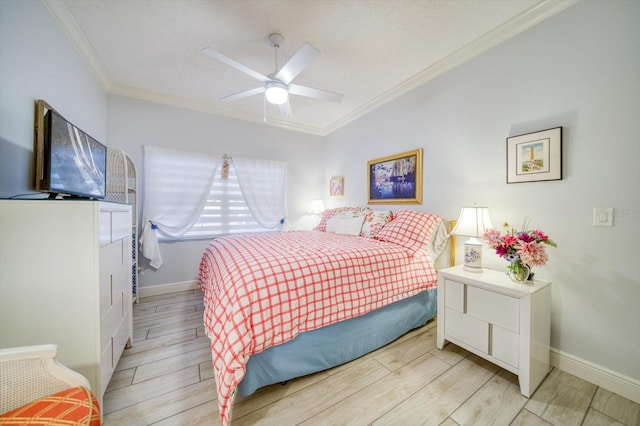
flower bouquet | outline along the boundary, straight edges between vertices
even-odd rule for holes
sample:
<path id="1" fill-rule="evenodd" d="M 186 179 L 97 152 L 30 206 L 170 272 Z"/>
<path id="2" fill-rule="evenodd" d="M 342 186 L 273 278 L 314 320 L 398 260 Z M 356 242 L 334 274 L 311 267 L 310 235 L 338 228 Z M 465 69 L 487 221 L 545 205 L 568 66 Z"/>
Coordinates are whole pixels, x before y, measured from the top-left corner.
<path id="1" fill-rule="evenodd" d="M 504 258 L 509 262 L 508 266 L 509 276 L 516 281 L 525 281 L 533 279 L 532 266 L 543 266 L 548 260 L 545 245 L 557 247 L 556 243 L 540 230 L 531 230 L 517 231 L 510 227 L 508 223 L 504 223 L 505 233 L 501 234 L 498 230 L 490 229 L 484 233 L 483 238 L 485 244 L 494 249 L 499 256 Z M 523 227 L 526 230 L 526 221 Z"/>

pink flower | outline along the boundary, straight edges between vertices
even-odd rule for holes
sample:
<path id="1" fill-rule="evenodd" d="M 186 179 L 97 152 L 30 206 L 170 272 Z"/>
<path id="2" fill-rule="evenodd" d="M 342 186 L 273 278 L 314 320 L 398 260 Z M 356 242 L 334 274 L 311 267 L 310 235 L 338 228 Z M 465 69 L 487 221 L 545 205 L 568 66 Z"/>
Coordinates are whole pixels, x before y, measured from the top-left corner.
<path id="1" fill-rule="evenodd" d="M 496 249 L 501 243 L 502 245 L 502 239 L 499 231 L 498 231 L 494 229 L 489 229 L 484 233 L 483 237 L 485 244 L 494 249 Z"/>
<path id="2" fill-rule="evenodd" d="M 536 238 L 542 241 L 544 241 L 548 240 L 548 236 L 541 231 L 537 230 L 530 231 L 536 236 Z"/>
<path id="3" fill-rule="evenodd" d="M 509 254 L 511 250 L 511 246 L 510 246 L 506 244 L 502 244 L 495 247 L 496 253 L 497 254 L 501 257 L 504 257 Z"/>
<path id="4" fill-rule="evenodd" d="M 529 234 L 525 232 L 518 232 L 517 235 L 518 239 L 525 242 L 529 243 L 530 242 L 535 241 L 536 237 Z"/>
<path id="5" fill-rule="evenodd" d="M 547 262 L 548 258 L 544 246 L 538 243 L 535 240 L 530 242 L 520 241 L 516 244 L 516 249 L 523 263 L 524 263 L 530 266 L 542 266 Z"/>
<path id="6" fill-rule="evenodd" d="M 506 234 L 503 238 L 503 240 L 505 244 L 510 246 L 514 244 L 518 241 L 518 238 L 515 236 L 511 234 Z"/>

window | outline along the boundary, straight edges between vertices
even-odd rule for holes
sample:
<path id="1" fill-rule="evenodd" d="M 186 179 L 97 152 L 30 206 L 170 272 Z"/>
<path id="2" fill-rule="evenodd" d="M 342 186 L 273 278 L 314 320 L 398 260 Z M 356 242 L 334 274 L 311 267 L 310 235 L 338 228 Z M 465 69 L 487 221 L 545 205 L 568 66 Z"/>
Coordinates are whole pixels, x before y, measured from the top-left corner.
<path id="1" fill-rule="evenodd" d="M 208 238 L 219 235 L 242 233 L 270 231 L 277 231 L 278 227 L 270 229 L 264 227 L 255 220 L 246 202 L 237 178 L 236 170 L 232 161 L 229 161 L 228 178 L 222 179 L 222 168 L 215 174 L 212 187 L 201 214 L 191 229 L 184 234 L 181 238 Z"/>
<path id="2" fill-rule="evenodd" d="M 162 263 L 157 239 L 180 239 L 209 238 L 227 234 L 278 230 L 281 222 L 286 217 L 286 162 L 240 158 L 224 158 L 220 155 L 216 155 L 188 152 L 156 147 L 144 146 L 144 182 L 143 227 L 141 241 L 143 255 L 152 260 L 152 266 L 157 268 Z M 223 178 L 222 172 L 226 163 L 229 177 Z"/>

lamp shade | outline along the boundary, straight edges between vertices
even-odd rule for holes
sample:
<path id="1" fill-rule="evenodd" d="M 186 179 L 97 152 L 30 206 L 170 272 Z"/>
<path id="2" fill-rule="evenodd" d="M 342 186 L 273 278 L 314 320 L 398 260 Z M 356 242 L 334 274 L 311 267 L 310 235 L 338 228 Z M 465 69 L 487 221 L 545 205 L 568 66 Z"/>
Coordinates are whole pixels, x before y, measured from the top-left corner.
<path id="1" fill-rule="evenodd" d="M 456 225 L 451 234 L 471 237 L 465 242 L 464 257 L 464 269 L 471 272 L 482 272 L 482 244 L 477 238 L 482 236 L 486 230 L 492 228 L 487 207 L 463 207 Z"/>
<path id="2" fill-rule="evenodd" d="M 318 215 L 322 214 L 322 213 L 325 209 L 324 205 L 323 200 L 319 199 L 314 199 L 309 210 L 309 214 Z"/>
<path id="3" fill-rule="evenodd" d="M 487 229 L 491 229 L 492 227 L 489 216 L 489 212 L 487 207 L 478 207 L 474 206 L 472 207 L 463 207 L 456 225 L 452 231 L 453 235 L 459 235 L 473 237 L 481 237 Z"/>

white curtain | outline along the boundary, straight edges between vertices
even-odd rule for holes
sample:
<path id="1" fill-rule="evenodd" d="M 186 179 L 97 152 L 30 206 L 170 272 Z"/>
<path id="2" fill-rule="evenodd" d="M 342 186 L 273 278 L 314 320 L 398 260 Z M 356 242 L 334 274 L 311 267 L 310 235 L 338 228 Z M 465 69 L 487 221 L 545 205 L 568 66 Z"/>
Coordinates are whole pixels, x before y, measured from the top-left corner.
<path id="1" fill-rule="evenodd" d="M 196 153 L 149 146 L 144 146 L 144 181 L 143 227 L 140 242 L 143 256 L 149 259 L 152 267 L 158 268 L 163 264 L 157 239 L 153 228 L 157 227 L 164 235 L 171 237 L 179 237 L 189 230 L 198 219 L 209 194 L 215 177 L 222 165 L 222 155 Z"/>
<path id="2" fill-rule="evenodd" d="M 252 215 L 261 226 L 270 229 L 276 228 L 286 216 L 287 163 L 282 161 L 260 160 L 237 157 L 233 157 L 233 163 L 241 190 Z"/>

